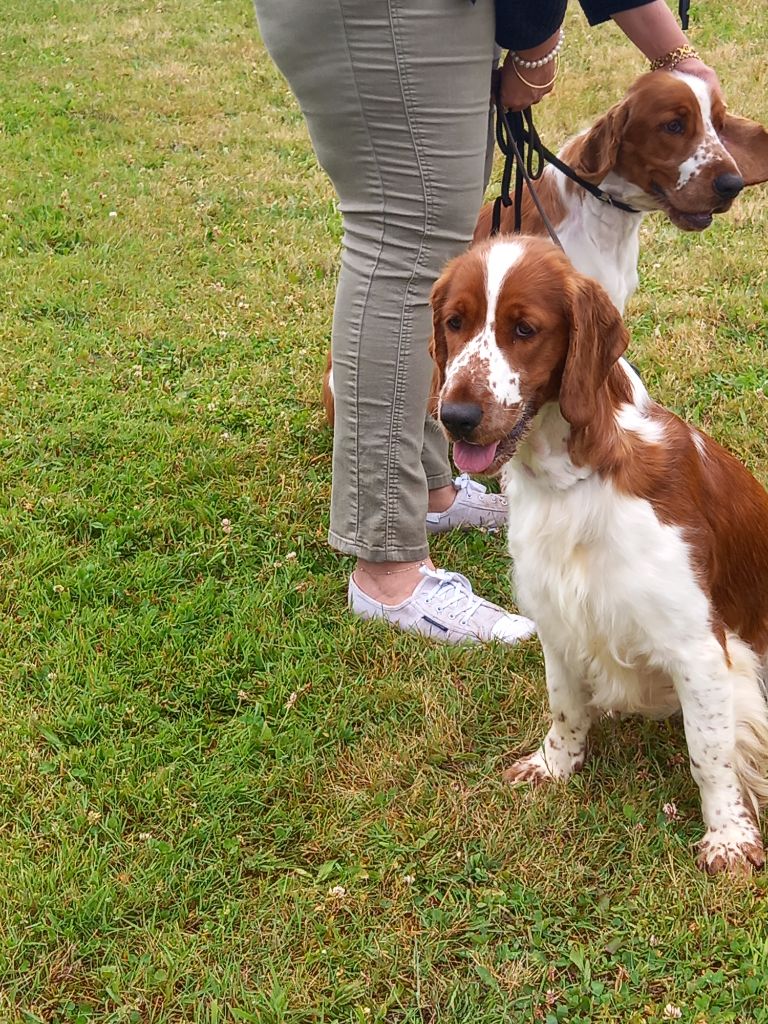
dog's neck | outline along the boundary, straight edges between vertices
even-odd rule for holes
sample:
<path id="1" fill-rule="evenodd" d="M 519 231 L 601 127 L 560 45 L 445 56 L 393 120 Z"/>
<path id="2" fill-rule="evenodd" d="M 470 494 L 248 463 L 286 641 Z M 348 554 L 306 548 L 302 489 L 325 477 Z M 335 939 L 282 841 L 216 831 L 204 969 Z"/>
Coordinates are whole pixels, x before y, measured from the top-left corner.
<path id="1" fill-rule="evenodd" d="M 639 233 L 644 214 L 658 208 L 658 204 L 647 194 L 613 170 L 597 184 L 607 194 L 636 208 L 639 213 L 630 213 L 597 199 L 550 165 L 543 172 L 554 184 L 565 212 L 557 231 L 566 253 L 577 270 L 597 280 L 606 290 L 619 311 L 623 313 L 627 302 L 636 289 L 638 283 Z M 563 161 L 572 166 L 578 164 L 581 148 L 589 130 L 585 130 L 567 142 L 558 154 Z"/>
<path id="2" fill-rule="evenodd" d="M 535 416 L 529 432 L 506 468 L 507 473 L 519 473 L 524 481 L 549 490 L 560 491 L 566 490 L 593 473 L 593 468 L 588 465 L 577 465 L 571 457 L 570 448 L 572 433 L 570 424 L 563 418 L 557 401 L 550 401 L 545 404 Z"/>
<path id="3" fill-rule="evenodd" d="M 644 213 L 628 213 L 600 200 L 585 191 L 550 166 L 546 172 L 555 175 L 566 213 L 556 230 L 566 253 L 577 270 L 597 280 L 603 286 L 621 313 L 638 285 L 639 233 Z M 600 184 L 601 188 L 617 199 L 628 202 L 636 199 L 637 189 L 612 171 Z"/>
<path id="4" fill-rule="evenodd" d="M 547 402 L 536 415 L 529 432 L 508 465 L 507 472 L 516 473 L 532 485 L 555 491 L 567 490 L 597 473 L 610 476 L 620 474 L 632 450 L 637 444 L 657 441 L 657 426 L 647 417 L 652 403 L 641 380 L 629 363 L 622 358 L 610 371 L 599 391 L 595 417 L 588 427 L 575 431 L 562 415 L 557 400 Z"/>

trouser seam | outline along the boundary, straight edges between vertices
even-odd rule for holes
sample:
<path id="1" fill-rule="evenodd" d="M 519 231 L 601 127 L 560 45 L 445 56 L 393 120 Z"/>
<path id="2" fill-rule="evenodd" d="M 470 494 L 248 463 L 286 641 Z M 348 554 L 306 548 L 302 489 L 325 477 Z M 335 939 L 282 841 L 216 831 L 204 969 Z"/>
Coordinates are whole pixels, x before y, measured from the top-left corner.
<path id="1" fill-rule="evenodd" d="M 343 41 L 352 79 L 355 85 L 356 99 L 373 158 L 373 165 L 377 174 L 381 203 L 381 226 L 377 242 L 377 249 L 366 285 L 365 295 L 360 305 L 360 312 L 357 323 L 355 354 L 354 391 L 353 398 L 355 451 L 360 452 L 359 380 L 360 359 L 365 313 L 374 278 L 383 254 L 385 233 L 386 197 L 374 140 L 366 117 L 354 60 L 349 47 L 349 34 L 342 0 L 338 0 L 338 8 L 341 20 L 344 27 Z M 353 460 L 355 503 L 354 515 L 355 523 L 355 544 L 359 540 L 361 521 L 360 511 L 361 507 L 360 474 L 357 460 Z"/>
<path id="2" fill-rule="evenodd" d="M 385 526 L 386 548 L 390 547 L 399 498 L 399 487 L 392 486 L 392 476 L 397 481 L 396 469 L 399 457 L 401 429 L 396 430 L 396 423 L 402 423 L 404 401 L 403 362 L 403 352 L 410 353 L 413 345 L 413 303 L 409 302 L 416 277 L 429 253 L 428 240 L 434 210 L 429 173 L 420 149 L 423 144 L 415 119 L 416 105 L 407 70 L 407 65 L 400 59 L 399 40 L 399 11 L 395 0 L 389 0 L 390 23 L 393 38 L 397 72 L 405 109 L 406 121 L 413 145 L 414 156 L 418 165 L 425 210 L 419 247 L 410 278 L 404 290 L 400 332 L 398 340 L 395 397 L 390 422 L 390 439 L 386 486 L 387 502 L 387 512 Z"/>

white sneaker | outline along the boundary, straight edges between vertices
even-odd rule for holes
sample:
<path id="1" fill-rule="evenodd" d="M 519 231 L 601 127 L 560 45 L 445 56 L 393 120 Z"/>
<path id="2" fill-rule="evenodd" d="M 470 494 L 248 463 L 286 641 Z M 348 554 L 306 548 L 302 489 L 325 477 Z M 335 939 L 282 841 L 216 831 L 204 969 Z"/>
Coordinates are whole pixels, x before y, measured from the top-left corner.
<path id="1" fill-rule="evenodd" d="M 471 584 L 463 575 L 423 566 L 420 571 L 425 578 L 420 582 L 411 596 L 399 605 L 386 605 L 374 600 L 364 593 L 355 582 L 354 577 L 350 577 L 348 596 L 350 611 L 364 619 L 383 619 L 404 630 L 416 632 L 439 641 L 454 644 L 498 641 L 514 644 L 535 634 L 536 626 L 529 618 L 508 613 L 500 607 L 474 595 Z"/>
<path id="2" fill-rule="evenodd" d="M 453 482 L 457 492 L 454 502 L 445 512 L 427 513 L 426 518 L 427 533 L 434 534 L 446 532 L 452 529 L 482 528 L 491 532 L 506 527 L 508 516 L 508 503 L 503 495 L 488 492 L 486 487 L 471 479 L 468 474 L 461 474 Z"/>

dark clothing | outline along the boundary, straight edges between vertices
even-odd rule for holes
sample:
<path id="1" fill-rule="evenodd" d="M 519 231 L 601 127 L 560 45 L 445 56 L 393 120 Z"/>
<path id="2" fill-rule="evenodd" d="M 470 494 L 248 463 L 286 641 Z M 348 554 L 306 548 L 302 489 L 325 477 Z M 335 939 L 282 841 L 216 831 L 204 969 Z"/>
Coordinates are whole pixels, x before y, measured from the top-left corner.
<path id="1" fill-rule="evenodd" d="M 590 24 L 595 25 L 608 20 L 615 14 L 648 4 L 653 0 L 579 0 Z"/>
<path id="2" fill-rule="evenodd" d="M 562 23 L 565 13 L 567 0 L 538 0 L 534 3 L 527 3 L 522 0 L 495 0 L 496 18 L 496 42 L 505 49 L 524 50 L 536 47 L 552 35 Z M 607 20 L 615 13 L 645 5 L 653 0 L 578 0 L 590 24 L 594 25 Z"/>

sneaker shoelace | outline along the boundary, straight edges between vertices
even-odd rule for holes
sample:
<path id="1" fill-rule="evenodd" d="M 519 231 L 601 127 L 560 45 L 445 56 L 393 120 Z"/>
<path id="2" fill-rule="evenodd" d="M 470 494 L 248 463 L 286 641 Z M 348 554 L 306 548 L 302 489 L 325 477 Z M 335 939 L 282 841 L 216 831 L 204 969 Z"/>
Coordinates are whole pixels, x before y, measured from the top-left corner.
<path id="1" fill-rule="evenodd" d="M 453 484 L 457 491 L 465 492 L 468 496 L 474 494 L 484 494 L 488 490 L 485 486 L 472 479 L 467 473 L 463 473 L 454 479 Z"/>
<path id="2" fill-rule="evenodd" d="M 487 494 L 487 487 L 473 480 L 468 474 L 464 473 L 454 479 L 453 484 L 457 491 L 462 492 L 468 497 L 475 495 L 483 495 Z M 506 499 L 503 495 L 494 494 L 487 496 L 497 503 L 506 505 Z"/>
<path id="3" fill-rule="evenodd" d="M 445 612 L 451 608 L 454 612 L 447 612 L 450 618 L 455 619 L 458 613 L 461 612 L 460 624 L 467 626 L 469 620 L 481 606 L 482 600 L 474 595 L 470 581 L 461 574 L 440 569 L 431 569 L 423 565 L 420 570 L 421 574 L 429 578 L 439 580 L 438 584 L 424 600 L 426 604 L 435 605 L 435 609 L 438 614 Z"/>

